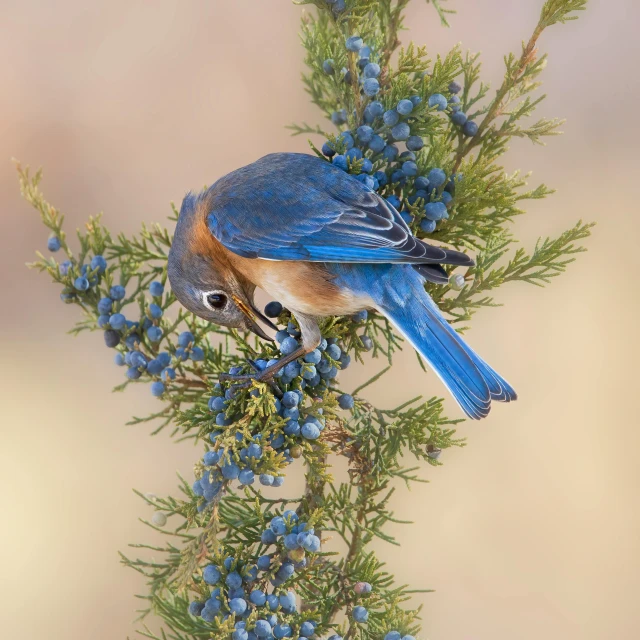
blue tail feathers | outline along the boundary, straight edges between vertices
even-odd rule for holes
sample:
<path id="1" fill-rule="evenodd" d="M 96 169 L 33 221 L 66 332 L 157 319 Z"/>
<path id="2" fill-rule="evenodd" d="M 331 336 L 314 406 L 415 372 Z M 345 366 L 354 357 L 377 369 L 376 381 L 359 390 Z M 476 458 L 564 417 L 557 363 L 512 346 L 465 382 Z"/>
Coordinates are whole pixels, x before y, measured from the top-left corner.
<path id="1" fill-rule="evenodd" d="M 513 388 L 475 353 L 451 327 L 429 295 L 424 290 L 424 280 L 418 272 L 408 265 L 354 265 L 348 271 L 340 274 L 339 278 L 352 290 L 357 288 L 366 292 L 372 298 L 380 312 L 386 316 L 431 366 L 469 417 L 480 420 L 488 415 L 492 401 L 509 402 L 518 398 Z"/>

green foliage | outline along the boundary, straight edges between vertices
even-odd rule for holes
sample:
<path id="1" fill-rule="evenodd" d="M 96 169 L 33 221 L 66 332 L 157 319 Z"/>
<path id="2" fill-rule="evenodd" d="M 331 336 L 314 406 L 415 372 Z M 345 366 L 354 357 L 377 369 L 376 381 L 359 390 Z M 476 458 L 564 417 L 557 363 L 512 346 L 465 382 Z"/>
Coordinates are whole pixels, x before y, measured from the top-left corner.
<path id="1" fill-rule="evenodd" d="M 208 623 L 187 613 L 188 601 L 210 597 L 202 576 L 203 565 L 233 557 L 233 567 L 251 563 L 266 550 L 260 535 L 271 518 L 291 508 L 326 540 L 334 540 L 342 551 L 307 553 L 307 565 L 275 592 L 295 589 L 302 601 L 301 611 L 283 616 L 296 630 L 303 619 L 315 619 L 319 636 L 337 633 L 347 639 L 381 639 L 392 628 L 404 634 L 418 633 L 420 611 L 408 607 L 413 590 L 397 583 L 369 547 L 375 539 L 396 544 L 386 525 L 399 522 L 391 507 L 396 484 L 422 482 L 421 467 L 441 465 L 441 451 L 465 444 L 455 431 L 459 421 L 443 416 L 442 400 L 414 398 L 393 409 L 377 408 L 361 393 L 393 367 L 393 356 L 402 343 L 387 320 L 372 312 L 364 323 L 348 318 L 325 318 L 320 329 L 325 337 L 336 338 L 347 352 L 363 364 L 362 333 L 373 339 L 373 358 L 383 357 L 388 364 L 354 392 L 355 405 L 351 413 L 337 411 L 337 388 L 328 388 L 310 400 L 309 413 L 326 418 L 326 427 L 318 441 L 290 444 L 292 457 L 307 470 L 305 491 L 291 497 L 272 498 L 251 486 L 235 490 L 229 481 L 206 509 L 186 479 L 180 479 L 181 498 L 139 495 L 157 514 L 145 523 L 166 536 L 159 546 L 131 545 L 145 557 L 122 556 L 122 562 L 145 576 L 149 592 L 142 597 L 141 619 L 153 612 L 165 625 L 159 636 L 141 621 L 140 635 L 156 639 L 228 638 L 233 628 L 231 620 Z M 457 178 L 449 217 L 428 238 L 476 253 L 476 266 L 465 271 L 463 287 L 429 285 L 429 292 L 454 323 L 468 321 L 479 308 L 496 305 L 492 291 L 507 282 L 520 281 L 542 286 L 564 271 L 582 247 L 592 225 L 579 223 L 555 238 L 541 239 L 531 251 L 517 247 L 512 222 L 523 213 L 522 202 L 543 198 L 553 193 L 545 184 L 527 190 L 526 175 L 506 172 L 500 161 L 511 138 L 527 138 L 535 143 L 558 133 L 559 119 L 529 121 L 543 96 L 535 96 L 547 58 L 537 54 L 538 40 L 547 27 L 575 19 L 587 0 L 546 0 L 533 34 L 520 53 L 505 56 L 505 78 L 492 99 L 482 79 L 479 56 L 456 47 L 442 56 L 410 43 L 398 51 L 407 0 L 347 0 L 345 12 L 335 13 L 324 0 L 308 0 L 316 9 L 302 18 L 302 38 L 308 70 L 302 80 L 311 100 L 329 120 L 333 111 L 345 110 L 350 131 L 360 124 L 368 99 L 359 89 L 356 54 L 346 51 L 345 38 L 358 33 L 375 52 L 381 68 L 379 99 L 387 110 L 411 94 L 422 99 L 412 114 L 412 130 L 427 143 L 416 155 L 420 174 L 438 166 Z M 168 381 L 157 412 L 133 419 L 132 424 L 152 422 L 154 435 L 169 426 L 172 435 L 224 453 L 226 460 L 239 460 L 244 446 L 258 435 L 264 443 L 285 433 L 270 386 L 257 382 L 233 396 L 226 410 L 227 417 L 242 416 L 221 428 L 206 405 L 209 398 L 224 392 L 217 380 L 233 366 L 251 372 L 247 359 L 274 358 L 276 349 L 239 332 L 207 323 L 182 309 L 171 292 L 158 301 L 164 313 L 155 323 L 163 330 L 162 340 L 152 343 L 143 332 L 137 348 L 150 360 L 163 350 L 170 353 L 177 377 Z M 151 281 L 166 283 L 166 264 L 172 233 L 156 223 L 133 237 L 112 236 L 96 216 L 77 235 L 80 250 L 72 252 L 63 229 L 63 215 L 46 201 L 39 187 L 41 176 L 18 166 L 22 194 L 58 238 L 70 264 L 66 270 L 54 259 L 40 255 L 33 265 L 62 287 L 64 300 L 79 307 L 83 317 L 71 331 L 98 331 L 98 303 L 115 284 L 126 286 L 127 294 L 112 311 L 135 309 L 141 327 L 149 319 L 147 291 Z M 445 93 L 453 79 L 464 85 L 461 98 L 470 119 L 479 121 L 478 135 L 468 138 L 427 104 L 432 93 Z M 284 476 L 288 461 L 266 444 L 263 457 L 250 463 L 255 473 Z M 408 187 L 389 185 L 380 193 L 401 198 L 413 215 L 412 230 L 420 237 L 424 199 L 408 203 Z M 204 351 L 203 360 L 180 359 L 175 338 L 188 328 Z M 96 283 L 85 292 L 76 291 L 73 283 L 94 255 L 104 255 L 109 265 L 104 273 L 90 269 L 85 275 Z M 345 151 L 344 141 L 316 126 L 304 124 L 291 126 L 294 134 L 322 135 L 339 154 Z M 330 469 L 337 456 L 346 460 L 350 481 L 336 484 Z M 368 624 L 355 623 L 350 614 L 358 603 L 369 610 Z M 443 25 L 452 12 L 442 0 L 430 0 Z M 259 582 L 265 587 L 286 556 L 275 556 L 273 568 Z M 360 596 L 353 588 L 358 581 L 372 584 L 372 594 Z M 363 159 L 349 161 L 349 172 L 359 174 Z M 331 58 L 336 73 L 325 73 L 322 63 Z M 296 322 L 285 309 L 277 323 Z M 133 325 L 123 332 L 123 340 L 141 330 Z M 197 478 L 205 472 L 201 461 L 193 467 Z M 128 380 L 116 390 L 144 381 Z M 211 433 L 219 432 L 214 445 L 209 446 Z M 322 157 L 314 140 L 310 148 Z M 340 70 L 351 71 L 350 82 Z"/>

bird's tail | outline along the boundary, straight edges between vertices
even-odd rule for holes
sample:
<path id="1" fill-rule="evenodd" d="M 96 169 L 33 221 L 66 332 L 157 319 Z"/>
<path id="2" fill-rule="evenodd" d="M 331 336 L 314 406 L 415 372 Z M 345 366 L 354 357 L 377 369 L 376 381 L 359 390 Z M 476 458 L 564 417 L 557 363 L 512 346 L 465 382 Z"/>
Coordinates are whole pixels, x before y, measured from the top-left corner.
<path id="1" fill-rule="evenodd" d="M 518 398 L 513 388 L 475 353 L 452 328 L 424 289 L 422 277 L 410 267 L 397 265 L 394 269 L 403 271 L 395 281 L 403 288 L 401 293 L 397 287 L 384 287 L 375 301 L 380 312 L 386 316 L 431 366 L 469 417 L 475 419 L 486 417 L 490 410 L 491 400 L 509 402 Z"/>

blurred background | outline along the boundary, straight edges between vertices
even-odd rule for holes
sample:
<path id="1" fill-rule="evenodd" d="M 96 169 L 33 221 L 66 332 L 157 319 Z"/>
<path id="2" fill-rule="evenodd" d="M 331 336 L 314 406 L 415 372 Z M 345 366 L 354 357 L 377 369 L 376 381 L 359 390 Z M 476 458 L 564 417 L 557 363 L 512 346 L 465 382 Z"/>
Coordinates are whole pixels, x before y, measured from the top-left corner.
<path id="1" fill-rule="evenodd" d="M 300 81 L 302 52 L 297 35 L 301 9 L 287 0 L 265 2 L 77 0 L 3 0 L 0 46 L 0 223 L 3 240 L 0 275 L 5 303 L 0 332 L 2 443 L 0 447 L 1 526 L 0 633 L 3 637 L 110 640 L 132 635 L 141 580 L 118 564 L 117 551 L 151 538 L 138 518 L 152 515 L 130 489 L 163 494 L 174 491 L 177 470 L 190 477 L 197 453 L 190 444 L 175 445 L 164 433 L 151 439 L 145 426 L 125 427 L 125 421 L 156 406 L 147 388 L 110 395 L 121 376 L 97 335 L 66 336 L 77 310 L 60 303 L 58 288 L 24 266 L 37 248 L 46 251 L 47 232 L 20 197 L 11 158 L 45 169 L 44 194 L 65 213 L 68 232 L 101 210 L 112 232 L 135 232 L 142 222 L 165 221 L 169 202 L 270 151 L 307 150 L 306 139 L 290 137 L 284 128 L 290 121 L 320 122 L 320 114 L 309 104 Z M 488 421 L 461 425 L 470 446 L 443 455 L 444 467 L 424 470 L 431 483 L 396 493 L 395 514 L 416 524 L 393 528 L 401 547 L 380 545 L 377 550 L 400 582 L 436 591 L 414 598 L 423 608 L 424 638 L 436 640 L 637 639 L 637 604 L 640 594 L 637 381 L 638 337 L 638 149 L 640 129 L 633 109 L 640 97 L 637 69 L 640 7 L 633 0 L 593 3 L 579 21 L 549 29 L 540 45 L 550 56 L 541 115 L 567 117 L 564 136 L 550 140 L 547 149 L 517 140 L 506 159 L 507 169 L 533 170 L 532 185 L 543 181 L 559 190 L 547 201 L 527 203 L 529 214 L 517 221 L 517 233 L 529 248 L 539 235 L 557 234 L 580 218 L 599 222 L 586 253 L 546 291 L 520 283 L 502 288 L 496 297 L 506 306 L 478 313 L 468 338 L 473 347 L 514 384 L 521 398 L 514 406 L 496 406 Z M 485 77 L 495 87 L 502 77 L 502 54 L 517 50 L 535 23 L 542 0 L 453 0 L 452 30 L 441 29 L 432 8 L 416 0 L 408 13 L 409 37 L 427 45 L 431 53 L 444 52 L 457 42 L 483 54 Z M 420 393 L 443 394 L 436 376 L 421 374 L 413 354 L 406 350 L 393 375 L 368 390 L 386 407 Z M 344 376 L 344 387 L 353 386 L 367 374 L 354 365 Z M 294 478 L 284 485 L 295 494 Z M 452 416 L 460 412 L 447 400 Z"/>

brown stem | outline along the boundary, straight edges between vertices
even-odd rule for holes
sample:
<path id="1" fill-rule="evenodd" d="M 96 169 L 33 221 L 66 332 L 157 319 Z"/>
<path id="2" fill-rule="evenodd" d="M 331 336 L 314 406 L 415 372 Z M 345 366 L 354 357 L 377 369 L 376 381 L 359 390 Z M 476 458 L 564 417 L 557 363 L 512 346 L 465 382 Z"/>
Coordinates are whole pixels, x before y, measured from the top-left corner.
<path id="1" fill-rule="evenodd" d="M 501 115 L 504 107 L 504 101 L 509 92 L 522 76 L 528 67 L 536 58 L 537 50 L 536 48 L 537 42 L 544 28 L 541 24 L 538 24 L 529 41 L 523 50 L 520 60 L 516 69 L 510 76 L 505 78 L 501 86 L 498 90 L 489 110 L 479 127 L 478 133 L 465 144 L 461 139 L 454 164 L 451 174 L 455 174 L 458 170 L 465 156 L 475 147 L 479 145 L 483 142 L 483 135 L 495 118 Z"/>

